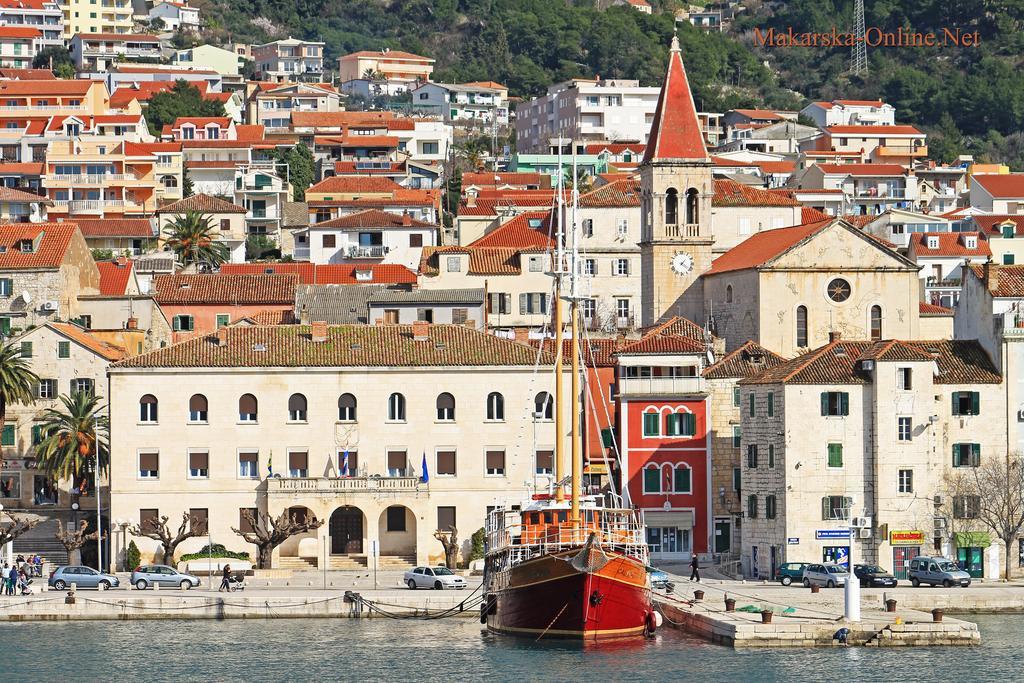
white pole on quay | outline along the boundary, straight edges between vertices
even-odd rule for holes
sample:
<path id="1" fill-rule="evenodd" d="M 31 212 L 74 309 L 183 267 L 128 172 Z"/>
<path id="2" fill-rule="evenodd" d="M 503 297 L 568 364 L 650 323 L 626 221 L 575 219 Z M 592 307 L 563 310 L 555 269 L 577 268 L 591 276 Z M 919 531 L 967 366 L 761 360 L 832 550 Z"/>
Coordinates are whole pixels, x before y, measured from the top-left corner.
<path id="1" fill-rule="evenodd" d="M 854 553 L 856 537 L 859 529 L 853 525 L 853 517 L 848 528 L 849 537 L 848 570 L 844 588 L 845 605 L 844 610 L 844 616 L 847 621 L 854 622 L 860 622 L 860 585 L 859 580 L 854 573 Z"/>

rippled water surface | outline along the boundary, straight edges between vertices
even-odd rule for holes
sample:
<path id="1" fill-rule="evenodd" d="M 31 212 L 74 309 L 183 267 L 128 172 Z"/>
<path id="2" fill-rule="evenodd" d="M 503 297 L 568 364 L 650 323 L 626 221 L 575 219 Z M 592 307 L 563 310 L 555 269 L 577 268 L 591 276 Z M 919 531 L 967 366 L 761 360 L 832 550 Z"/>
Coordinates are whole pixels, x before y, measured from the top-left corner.
<path id="1" fill-rule="evenodd" d="M 983 645 L 976 648 L 835 648 L 740 651 L 710 645 L 670 629 L 662 630 L 656 639 L 629 646 L 606 647 L 585 652 L 573 646 L 510 639 L 486 634 L 475 620 L 405 621 L 348 619 L 35 623 L 0 624 L 0 674 L 10 682 L 39 681 L 308 681 L 356 680 L 365 681 L 594 681 L 809 681 L 970 680 L 977 681 L 1019 681 L 1024 671 L 1024 616 L 970 616 L 982 629 Z"/>

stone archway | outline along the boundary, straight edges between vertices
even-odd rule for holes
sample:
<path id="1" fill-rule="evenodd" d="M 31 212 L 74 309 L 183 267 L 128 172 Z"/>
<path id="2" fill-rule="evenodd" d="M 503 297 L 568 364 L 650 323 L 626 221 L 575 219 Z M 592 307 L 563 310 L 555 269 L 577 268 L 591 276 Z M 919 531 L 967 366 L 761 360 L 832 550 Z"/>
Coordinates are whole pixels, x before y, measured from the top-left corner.
<path id="1" fill-rule="evenodd" d="M 307 558 L 315 562 L 318 557 L 323 553 L 318 551 L 317 531 L 313 530 L 308 532 L 289 537 L 278 549 L 279 557 L 283 558 L 290 557 Z M 312 510 L 303 506 L 291 506 L 286 511 L 298 521 L 302 521 L 315 515 Z"/>
<path id="2" fill-rule="evenodd" d="M 351 554 L 360 555 L 364 553 L 363 541 L 365 537 L 365 516 L 359 508 L 352 506 L 343 506 L 336 509 L 332 514 L 329 521 L 330 551 L 332 555 L 347 555 Z"/>
<path id="3" fill-rule="evenodd" d="M 417 522 L 416 515 L 409 508 L 402 505 L 392 505 L 382 511 L 378 519 L 378 534 L 381 556 L 392 556 L 415 557 L 417 552 Z"/>

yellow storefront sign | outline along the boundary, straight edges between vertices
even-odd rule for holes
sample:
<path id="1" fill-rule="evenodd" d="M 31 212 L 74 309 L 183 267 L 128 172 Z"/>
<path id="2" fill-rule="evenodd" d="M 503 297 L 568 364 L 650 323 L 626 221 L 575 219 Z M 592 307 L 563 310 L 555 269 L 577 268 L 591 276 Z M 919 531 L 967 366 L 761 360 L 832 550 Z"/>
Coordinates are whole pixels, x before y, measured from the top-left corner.
<path id="1" fill-rule="evenodd" d="M 586 465 L 584 469 L 584 474 L 590 474 L 594 475 L 601 474 L 608 474 L 608 464 L 602 464 L 596 463 Z"/>
<path id="2" fill-rule="evenodd" d="M 889 539 L 890 545 L 920 545 L 925 544 L 926 536 L 924 531 L 910 530 L 894 530 L 889 533 Z"/>

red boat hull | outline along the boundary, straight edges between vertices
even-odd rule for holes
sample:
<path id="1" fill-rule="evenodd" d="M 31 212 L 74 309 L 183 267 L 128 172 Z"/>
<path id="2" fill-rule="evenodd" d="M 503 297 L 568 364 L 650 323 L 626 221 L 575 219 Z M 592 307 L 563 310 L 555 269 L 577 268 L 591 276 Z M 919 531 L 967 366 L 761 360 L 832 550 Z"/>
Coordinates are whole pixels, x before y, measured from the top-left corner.
<path id="1" fill-rule="evenodd" d="M 629 556 L 609 554 L 609 562 L 599 570 L 591 572 L 579 572 L 567 562 L 576 552 L 571 552 L 535 558 L 517 565 L 494 581 L 488 591 L 487 629 L 495 632 L 539 638 L 566 638 L 589 642 L 614 639 L 641 637 L 654 626 L 649 586 L 644 565 Z"/>

